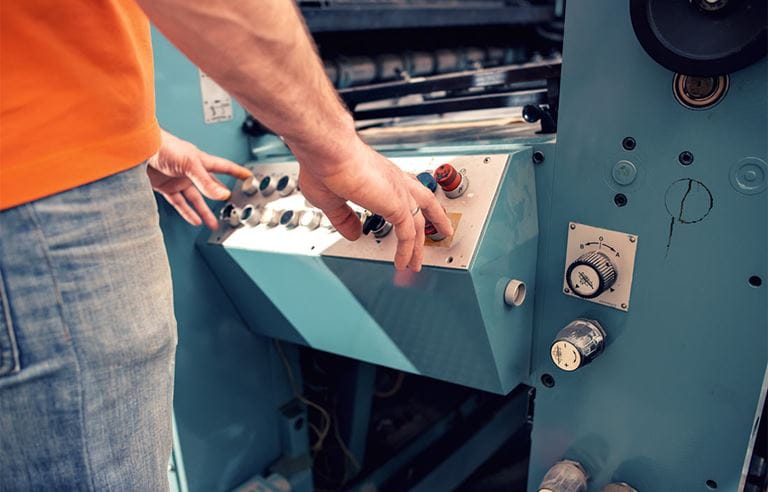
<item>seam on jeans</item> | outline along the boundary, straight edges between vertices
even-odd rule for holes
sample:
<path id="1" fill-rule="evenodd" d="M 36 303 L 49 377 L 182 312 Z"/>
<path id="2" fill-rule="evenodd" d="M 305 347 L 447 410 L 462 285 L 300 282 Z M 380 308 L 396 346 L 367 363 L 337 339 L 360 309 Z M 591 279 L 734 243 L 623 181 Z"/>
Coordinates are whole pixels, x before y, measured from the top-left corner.
<path id="1" fill-rule="evenodd" d="M 96 490 L 90 453 L 86 437 L 85 414 L 85 389 L 83 385 L 83 377 L 80 358 L 75 341 L 67 324 L 65 315 L 63 298 L 49 252 L 48 243 L 39 219 L 34 209 L 34 201 L 25 205 L 30 214 L 32 220 L 34 224 L 36 232 L 40 238 L 42 251 L 53 282 L 54 290 L 56 294 L 57 306 L 63 327 L 70 340 L 70 343 L 75 356 L 75 364 L 77 372 L 77 378 L 80 391 L 80 424 L 82 433 L 81 438 L 81 442 L 85 455 L 85 462 L 89 485 L 92 492 Z"/>
<path id="2" fill-rule="evenodd" d="M 0 362 L 0 377 L 17 373 L 21 370 L 20 361 L 19 349 L 16 338 L 14 326 L 10 310 L 10 305 L 7 298 L 5 283 L 5 276 L 3 272 L 2 265 L 0 265 L 0 302 L 2 302 L 2 310 L 4 321 L 4 325 L 7 332 L 7 338 L 9 346 L 8 351 L 10 354 L 11 361 L 9 369 L 2 367 L 5 363 L 5 357 Z"/>

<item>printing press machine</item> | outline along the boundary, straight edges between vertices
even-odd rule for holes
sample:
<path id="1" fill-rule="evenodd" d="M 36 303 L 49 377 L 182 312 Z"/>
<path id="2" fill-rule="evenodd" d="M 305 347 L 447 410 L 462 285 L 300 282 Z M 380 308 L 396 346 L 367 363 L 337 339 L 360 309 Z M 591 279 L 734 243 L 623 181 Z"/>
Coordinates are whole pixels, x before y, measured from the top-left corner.
<path id="1" fill-rule="evenodd" d="M 175 442 L 168 475 L 173 491 L 446 491 L 763 491 L 768 485 L 765 404 L 768 358 L 768 101 L 765 0 L 586 0 L 575 2 L 480 0 L 439 1 L 299 1 L 331 79 L 354 116 L 363 139 L 432 189 L 454 224 L 455 234 L 447 239 L 428 229 L 423 272 L 395 272 L 392 263 L 395 239 L 386 220 L 356 206 L 366 235 L 348 243 L 300 193 L 297 163 L 285 145 L 154 31 L 158 116 L 161 126 L 207 151 L 247 165 L 255 177 L 231 184 L 232 200 L 218 205 L 219 230 L 202 231 L 183 223 L 165 203 L 158 201 L 172 272 L 179 333 L 174 410 Z"/>

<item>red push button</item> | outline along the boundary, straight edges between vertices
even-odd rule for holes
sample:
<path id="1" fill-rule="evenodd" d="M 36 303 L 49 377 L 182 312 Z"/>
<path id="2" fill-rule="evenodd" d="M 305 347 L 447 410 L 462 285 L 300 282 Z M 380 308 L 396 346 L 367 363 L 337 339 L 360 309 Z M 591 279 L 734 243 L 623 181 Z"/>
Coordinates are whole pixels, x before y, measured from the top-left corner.
<path id="1" fill-rule="evenodd" d="M 439 186 L 446 191 L 453 191 L 461 184 L 461 176 L 452 165 L 447 163 L 438 167 L 434 174 L 434 176 Z"/>
<path id="2" fill-rule="evenodd" d="M 469 183 L 467 177 L 460 173 L 450 164 L 446 163 L 438 167 L 434 173 L 434 177 L 438 184 L 443 190 L 446 196 L 447 197 L 452 199 L 457 198 L 465 192 Z"/>

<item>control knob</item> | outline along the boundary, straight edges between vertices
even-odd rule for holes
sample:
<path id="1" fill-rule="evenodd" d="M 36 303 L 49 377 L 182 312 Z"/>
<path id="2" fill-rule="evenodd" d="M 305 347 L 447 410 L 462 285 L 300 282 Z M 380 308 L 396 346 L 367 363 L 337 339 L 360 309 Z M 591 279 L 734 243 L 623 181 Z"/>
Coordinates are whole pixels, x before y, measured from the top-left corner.
<path id="1" fill-rule="evenodd" d="M 291 210 L 285 210 L 281 215 L 279 220 L 280 224 L 285 226 L 289 229 L 293 229 L 298 225 L 299 215 L 298 213 Z"/>
<path id="2" fill-rule="evenodd" d="M 241 225 L 240 222 L 241 210 L 232 203 L 230 202 L 225 205 L 219 212 L 219 218 L 222 222 L 226 223 L 232 227 L 238 227 Z"/>
<path id="3" fill-rule="evenodd" d="M 578 296 L 587 299 L 595 298 L 613 286 L 617 278 L 617 272 L 615 267 L 608 257 L 604 253 L 597 251 L 591 251 L 580 256 L 566 269 L 566 281 L 568 286 L 573 293 Z"/>
<path id="4" fill-rule="evenodd" d="M 290 176 L 284 174 L 278 181 L 276 187 L 277 192 L 281 196 L 287 196 L 291 194 L 296 189 L 297 185 L 296 180 Z"/>
<path id="5" fill-rule="evenodd" d="M 540 492 L 585 492 L 587 489 L 587 475 L 584 469 L 578 462 L 570 460 L 563 460 L 556 463 L 547 471 L 540 484 L 538 490 Z"/>
<path id="6" fill-rule="evenodd" d="M 317 229 L 320 225 L 324 216 L 321 212 L 312 210 L 307 210 L 302 213 L 298 224 L 311 230 Z"/>
<path id="7" fill-rule="evenodd" d="M 427 171 L 420 173 L 416 176 L 418 181 L 434 193 L 437 189 L 437 183 L 435 179 L 431 173 Z"/>
<path id="8" fill-rule="evenodd" d="M 431 240 L 436 242 L 446 238 L 446 236 L 438 231 L 436 227 L 429 221 L 425 219 L 425 236 Z"/>
<path id="9" fill-rule="evenodd" d="M 382 238 L 389 234 L 392 229 L 392 224 L 387 221 L 379 214 L 375 214 L 365 218 L 362 227 L 362 232 L 366 235 L 371 231 L 376 238 Z"/>
<path id="10" fill-rule="evenodd" d="M 450 164 L 446 163 L 438 167 L 434 173 L 434 177 L 437 183 L 443 190 L 447 198 L 454 199 L 459 197 L 465 192 L 468 187 L 469 182 L 467 177 L 460 173 Z"/>
<path id="11" fill-rule="evenodd" d="M 253 227 L 259 225 L 261 221 L 262 212 L 260 208 L 256 207 L 251 204 L 247 204 L 242 210 L 240 216 L 240 220 L 241 224 L 247 225 Z"/>
<path id="12" fill-rule="evenodd" d="M 280 222 L 280 217 L 281 219 L 282 212 L 277 210 L 272 209 L 268 209 L 263 213 L 262 218 L 262 223 L 266 224 L 269 227 L 273 227 L 277 226 Z"/>
<path id="13" fill-rule="evenodd" d="M 594 360 L 603 351 L 606 333 L 597 321 L 588 319 L 577 319 L 571 322 L 558 333 L 551 347 L 550 353 L 553 361 L 557 367 L 565 371 L 574 371 Z"/>
<path id="14" fill-rule="evenodd" d="M 270 176 L 266 176 L 261 179 L 259 185 L 259 189 L 263 196 L 269 196 L 275 191 L 276 187 L 276 183 L 274 179 Z"/>
<path id="15" fill-rule="evenodd" d="M 259 190 L 259 178 L 255 176 L 251 175 L 243 181 L 242 190 L 246 195 L 252 195 L 256 194 Z"/>

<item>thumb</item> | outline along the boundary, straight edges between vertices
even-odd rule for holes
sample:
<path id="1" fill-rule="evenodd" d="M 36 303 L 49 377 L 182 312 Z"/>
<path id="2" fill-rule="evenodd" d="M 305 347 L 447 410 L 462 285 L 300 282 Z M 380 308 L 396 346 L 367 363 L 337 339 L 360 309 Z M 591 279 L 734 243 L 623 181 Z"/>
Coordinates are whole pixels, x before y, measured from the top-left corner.
<path id="1" fill-rule="evenodd" d="M 357 240 L 361 234 L 361 224 L 358 216 L 349 205 L 344 202 L 335 207 L 330 207 L 322 209 L 325 214 L 331 223 L 343 237 L 351 241 Z"/>

